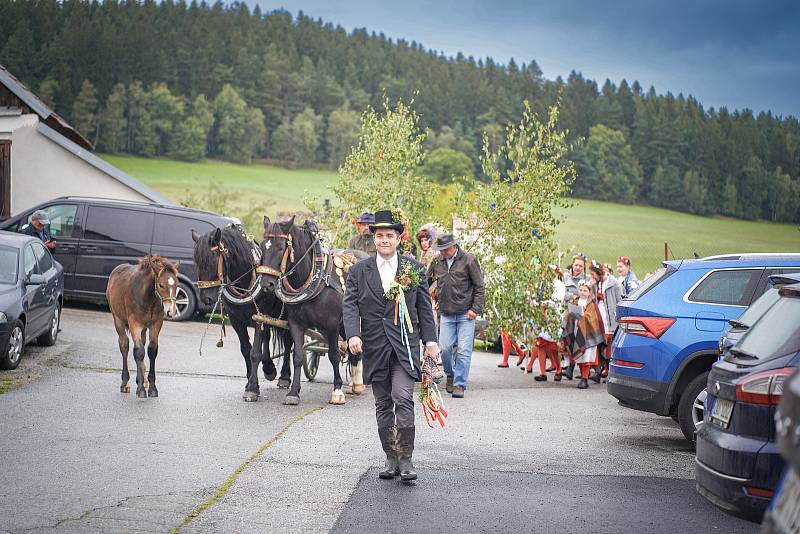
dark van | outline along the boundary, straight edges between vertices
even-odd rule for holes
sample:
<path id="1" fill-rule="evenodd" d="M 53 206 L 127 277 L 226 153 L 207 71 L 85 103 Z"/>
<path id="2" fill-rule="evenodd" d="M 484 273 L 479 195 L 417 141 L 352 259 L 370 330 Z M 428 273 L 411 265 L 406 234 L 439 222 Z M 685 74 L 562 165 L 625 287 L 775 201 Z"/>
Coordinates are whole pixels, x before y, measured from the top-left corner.
<path id="1" fill-rule="evenodd" d="M 122 263 L 134 263 L 144 254 L 159 254 L 173 261 L 180 261 L 178 305 L 179 313 L 176 320 L 186 320 L 205 308 L 197 298 L 197 273 L 193 258 L 194 243 L 191 236 L 192 229 L 202 234 L 216 227 L 223 227 L 239 221 L 213 213 L 173 205 L 83 197 L 61 197 L 34 207 L 0 223 L 0 230 L 16 232 L 29 223 L 33 212 L 40 209 L 46 211 L 50 220 L 49 230 L 58 244 L 52 255 L 64 268 L 64 297 L 68 299 L 105 302 L 105 292 L 108 278 L 113 268 Z"/>

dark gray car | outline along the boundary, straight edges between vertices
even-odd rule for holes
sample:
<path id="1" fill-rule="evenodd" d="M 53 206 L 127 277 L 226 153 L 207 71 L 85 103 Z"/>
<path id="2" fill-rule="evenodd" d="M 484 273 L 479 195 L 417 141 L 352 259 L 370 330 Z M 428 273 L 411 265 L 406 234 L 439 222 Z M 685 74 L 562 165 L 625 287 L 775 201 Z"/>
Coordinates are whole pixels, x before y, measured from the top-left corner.
<path id="1" fill-rule="evenodd" d="M 0 369 L 13 369 L 18 366 L 27 343 L 36 340 L 40 345 L 49 346 L 55 344 L 59 328 L 61 307 L 63 302 L 64 275 L 62 266 L 54 260 L 49 252 L 39 239 L 29 236 L 0 231 Z"/>

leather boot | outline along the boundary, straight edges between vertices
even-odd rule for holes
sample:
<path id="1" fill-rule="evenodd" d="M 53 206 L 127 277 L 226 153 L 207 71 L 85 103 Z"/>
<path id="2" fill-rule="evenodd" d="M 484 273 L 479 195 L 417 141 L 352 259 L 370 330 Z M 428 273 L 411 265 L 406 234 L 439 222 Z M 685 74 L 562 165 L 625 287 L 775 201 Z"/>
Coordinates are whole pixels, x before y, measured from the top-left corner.
<path id="1" fill-rule="evenodd" d="M 397 452 L 399 464 L 401 480 L 406 481 L 417 480 L 417 474 L 413 465 L 412 461 L 415 439 L 415 427 L 398 428 L 398 447 Z"/>
<path id="2" fill-rule="evenodd" d="M 445 388 L 447 393 L 451 393 L 453 392 L 454 384 L 454 376 L 450 375 L 447 375 L 446 382 L 446 388 Z"/>
<path id="3" fill-rule="evenodd" d="M 565 368 L 562 373 L 564 377 L 568 380 L 572 380 L 575 366 L 576 365 L 572 364 Z"/>
<path id="4" fill-rule="evenodd" d="M 379 478 L 387 480 L 392 479 L 400 474 L 400 470 L 398 464 L 398 455 L 397 451 L 398 439 L 397 426 L 378 428 L 379 436 L 383 449 L 386 454 L 386 464 L 384 469 L 379 472 Z"/>

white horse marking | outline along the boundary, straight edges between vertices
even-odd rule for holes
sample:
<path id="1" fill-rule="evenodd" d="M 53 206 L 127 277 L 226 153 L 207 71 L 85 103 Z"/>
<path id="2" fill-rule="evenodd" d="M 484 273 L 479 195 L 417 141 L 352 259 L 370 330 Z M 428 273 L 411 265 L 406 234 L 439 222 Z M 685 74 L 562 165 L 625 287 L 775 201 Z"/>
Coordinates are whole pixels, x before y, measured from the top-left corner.
<path id="1" fill-rule="evenodd" d="M 169 277 L 168 280 L 168 284 L 169 286 L 173 286 L 175 283 L 175 281 L 173 277 Z"/>

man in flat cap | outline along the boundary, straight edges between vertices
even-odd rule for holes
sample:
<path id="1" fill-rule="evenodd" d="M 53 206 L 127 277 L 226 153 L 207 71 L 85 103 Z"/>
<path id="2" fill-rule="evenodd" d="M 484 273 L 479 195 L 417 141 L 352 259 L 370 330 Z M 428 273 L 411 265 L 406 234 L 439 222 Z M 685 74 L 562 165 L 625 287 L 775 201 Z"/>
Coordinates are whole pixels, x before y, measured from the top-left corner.
<path id="1" fill-rule="evenodd" d="M 357 235 L 352 237 L 349 241 L 348 246 L 348 250 L 359 250 L 371 255 L 376 255 L 376 249 L 372 234 L 369 228 L 375 221 L 375 216 L 371 213 L 365 211 L 356 222 Z"/>
<path id="2" fill-rule="evenodd" d="M 424 266 L 414 259 L 397 253 L 404 227 L 398 216 L 391 211 L 378 211 L 370 228 L 374 235 L 376 255 L 362 260 L 350 268 L 343 303 L 343 321 L 349 348 L 352 354 L 362 354 L 364 384 L 371 384 L 375 400 L 378 433 L 386 458 L 386 466 L 379 474 L 380 479 L 393 479 L 399 475 L 403 481 L 417 480 L 417 474 L 412 462 L 415 439 L 414 400 L 415 381 L 421 381 L 420 340 L 425 344 L 425 356 L 437 361 L 439 357 L 436 330 Z"/>
<path id="3" fill-rule="evenodd" d="M 47 212 L 43 210 L 37 210 L 32 214 L 30 223 L 22 228 L 19 232 L 24 234 L 39 238 L 50 251 L 55 250 L 56 243 L 46 226 L 50 224 L 50 221 Z"/>

